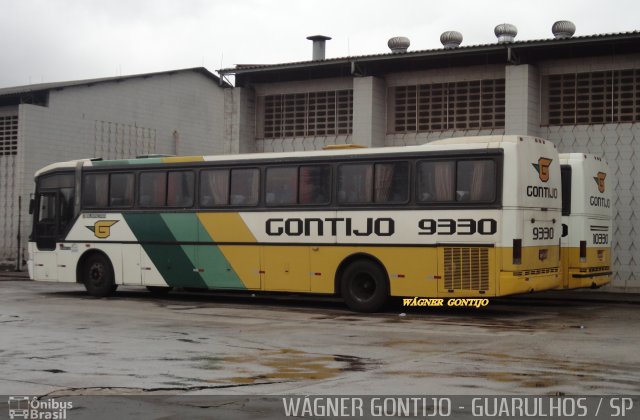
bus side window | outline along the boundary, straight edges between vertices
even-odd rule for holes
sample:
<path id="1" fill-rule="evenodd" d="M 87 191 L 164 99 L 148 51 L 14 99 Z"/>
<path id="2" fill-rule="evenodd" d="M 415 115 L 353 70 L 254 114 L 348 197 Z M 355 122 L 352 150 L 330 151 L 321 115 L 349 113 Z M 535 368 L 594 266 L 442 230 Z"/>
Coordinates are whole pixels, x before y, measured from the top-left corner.
<path id="1" fill-rule="evenodd" d="M 457 167 L 456 201 L 477 202 L 493 202 L 495 199 L 496 185 L 495 166 L 493 160 L 463 160 L 458 162 Z"/>
<path id="2" fill-rule="evenodd" d="M 109 207 L 129 207 L 133 205 L 134 197 L 133 191 L 134 189 L 134 177 L 133 173 L 115 173 L 110 175 L 109 200 Z"/>
<path id="3" fill-rule="evenodd" d="M 203 170 L 200 174 L 200 191 L 199 195 L 200 205 L 203 207 L 223 206 L 229 204 L 229 169 L 217 169 L 215 170 Z"/>
<path id="4" fill-rule="evenodd" d="M 85 174 L 83 178 L 82 195 L 82 203 L 85 208 L 106 208 L 108 203 L 108 174 L 104 173 L 98 174 Z"/>
<path id="5" fill-rule="evenodd" d="M 327 165 L 321 165 L 317 166 L 301 166 L 299 172 L 299 204 L 327 204 L 330 202 L 331 190 L 331 168 Z"/>
<path id="6" fill-rule="evenodd" d="M 297 203 L 298 177 L 298 167 L 275 167 L 266 169 L 266 183 L 265 200 L 267 205 L 289 205 Z"/>
<path id="7" fill-rule="evenodd" d="M 259 170 L 254 168 L 247 169 L 231 169 L 230 204 L 232 205 L 245 206 L 254 206 L 258 204 L 259 198 Z"/>
<path id="8" fill-rule="evenodd" d="M 191 171 L 170 171 L 168 175 L 167 202 L 167 206 L 176 207 L 189 207 L 193 206 L 195 181 L 194 180 L 194 173 Z"/>
<path id="9" fill-rule="evenodd" d="M 443 202 L 451 202 L 455 200 L 455 161 L 424 161 L 418 163 L 417 184 L 417 201 L 422 203 Z"/>
<path id="10" fill-rule="evenodd" d="M 340 165 L 338 169 L 338 202 L 342 204 L 347 204 L 351 203 L 358 204 L 364 204 L 372 202 L 373 194 L 373 164 L 348 164 Z"/>
<path id="11" fill-rule="evenodd" d="M 160 207 L 165 206 L 166 196 L 166 172 L 143 172 L 140 174 L 139 191 L 139 205 L 142 207 Z"/>
<path id="12" fill-rule="evenodd" d="M 403 203 L 408 201 L 409 183 L 409 171 L 407 162 L 394 162 L 392 163 L 383 163 L 375 165 L 375 174 L 374 197 L 376 203 Z"/>

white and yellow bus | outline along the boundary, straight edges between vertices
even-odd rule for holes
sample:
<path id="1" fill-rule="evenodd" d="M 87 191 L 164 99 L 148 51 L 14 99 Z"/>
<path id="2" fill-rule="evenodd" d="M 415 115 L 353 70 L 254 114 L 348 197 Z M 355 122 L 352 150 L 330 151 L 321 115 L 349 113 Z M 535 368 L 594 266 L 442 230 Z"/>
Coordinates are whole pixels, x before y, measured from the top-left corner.
<path id="1" fill-rule="evenodd" d="M 183 157 L 149 157 L 127 160 L 81 160 L 50 165 L 37 172 L 33 212 L 33 230 L 29 245 L 31 278 L 40 281 L 81 282 L 92 296 L 108 296 L 119 285 L 144 285 L 156 292 L 176 288 L 232 289 L 341 295 L 351 310 L 376 311 L 392 296 L 413 297 L 494 297 L 560 287 L 561 178 L 557 150 L 553 144 L 540 138 L 515 136 L 492 136 L 446 140 L 419 146 L 223 156 Z"/>
<path id="2" fill-rule="evenodd" d="M 568 153 L 560 155 L 562 179 L 562 222 L 563 226 L 561 260 L 563 282 L 561 288 L 570 289 L 589 287 L 599 287 L 610 282 L 611 276 L 612 202 L 612 181 L 606 161 L 595 155 L 579 153 Z"/>

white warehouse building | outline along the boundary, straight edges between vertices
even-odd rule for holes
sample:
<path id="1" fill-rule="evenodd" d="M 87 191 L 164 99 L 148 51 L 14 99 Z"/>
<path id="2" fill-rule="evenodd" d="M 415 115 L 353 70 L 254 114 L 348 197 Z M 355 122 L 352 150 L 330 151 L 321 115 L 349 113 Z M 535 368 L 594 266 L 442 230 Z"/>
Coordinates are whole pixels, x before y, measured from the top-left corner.
<path id="1" fill-rule="evenodd" d="M 216 154 L 229 153 L 224 144 L 224 90 L 216 76 L 204 68 L 192 68 L 181 70 L 88 80 L 32 85 L 0 89 L 0 264 L 9 267 L 22 267 L 31 224 L 28 212 L 29 200 L 34 188 L 33 176 L 36 170 L 50 163 L 79 158 L 127 158 L 148 154 Z"/>
<path id="2" fill-rule="evenodd" d="M 610 288 L 626 291 L 640 291 L 640 32 L 582 36 L 573 36 L 576 27 L 569 21 L 559 21 L 552 26 L 553 38 L 527 41 L 516 41 L 517 28 L 505 23 L 496 27 L 497 44 L 461 46 L 462 34 L 453 30 L 441 34 L 443 48 L 418 51 L 407 50 L 411 42 L 403 36 L 389 39 L 390 52 L 372 55 L 324 58 L 325 43 L 329 38 L 321 35 L 309 37 L 314 43 L 313 60 L 278 64 L 242 66 L 220 70 L 221 77 L 234 76 L 233 107 L 227 107 L 226 119 L 233 121 L 229 139 L 231 149 L 241 152 L 259 152 L 319 149 L 328 144 L 351 143 L 377 147 L 420 144 L 447 137 L 501 134 L 531 135 L 549 139 L 557 144 L 560 152 L 587 152 L 606 158 L 614 180 L 612 261 L 614 276 Z"/>

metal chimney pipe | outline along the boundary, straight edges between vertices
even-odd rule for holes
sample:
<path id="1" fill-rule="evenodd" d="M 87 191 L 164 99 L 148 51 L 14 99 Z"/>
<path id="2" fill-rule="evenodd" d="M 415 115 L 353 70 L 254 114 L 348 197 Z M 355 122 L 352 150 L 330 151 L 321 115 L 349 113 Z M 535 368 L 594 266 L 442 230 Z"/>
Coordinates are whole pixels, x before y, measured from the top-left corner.
<path id="1" fill-rule="evenodd" d="M 309 36 L 305 39 L 312 40 L 313 44 L 312 60 L 325 60 L 325 44 L 327 40 L 331 40 L 332 38 L 327 36 L 319 35 L 315 35 L 313 36 Z"/>

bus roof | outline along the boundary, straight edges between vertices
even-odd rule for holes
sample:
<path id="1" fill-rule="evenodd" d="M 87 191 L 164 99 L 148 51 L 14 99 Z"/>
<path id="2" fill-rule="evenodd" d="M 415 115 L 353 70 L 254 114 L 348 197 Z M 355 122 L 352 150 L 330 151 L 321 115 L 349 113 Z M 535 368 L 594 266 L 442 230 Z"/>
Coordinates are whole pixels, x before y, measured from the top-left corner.
<path id="1" fill-rule="evenodd" d="M 589 159 L 601 162 L 607 163 L 606 159 L 594 154 L 584 153 L 577 153 L 560 153 L 559 156 L 561 164 L 568 164 L 572 162 L 581 162 Z"/>
<path id="2" fill-rule="evenodd" d="M 505 135 L 498 135 L 494 136 L 463 137 L 438 140 L 420 145 L 370 148 L 339 148 L 331 150 L 323 150 L 283 152 L 252 153 L 233 155 L 185 156 L 170 156 L 150 155 L 132 159 L 106 160 L 92 158 L 80 159 L 50 164 L 37 171 L 35 177 L 55 169 L 74 168 L 81 162 L 83 167 L 94 166 L 139 165 L 160 163 L 219 162 L 228 160 L 241 161 L 260 160 L 332 156 L 345 156 L 399 153 L 408 153 L 420 151 L 434 151 L 463 150 L 483 148 L 501 148 L 504 143 L 516 144 L 520 141 L 529 141 L 544 142 L 545 140 L 529 136 Z"/>

